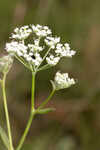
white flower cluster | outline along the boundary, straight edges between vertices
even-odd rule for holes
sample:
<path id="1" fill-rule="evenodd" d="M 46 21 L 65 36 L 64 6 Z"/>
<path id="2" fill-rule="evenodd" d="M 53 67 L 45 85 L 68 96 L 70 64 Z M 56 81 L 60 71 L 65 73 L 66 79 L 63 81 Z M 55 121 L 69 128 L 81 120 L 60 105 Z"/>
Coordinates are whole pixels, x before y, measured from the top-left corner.
<path id="1" fill-rule="evenodd" d="M 46 60 L 48 64 L 53 66 L 57 64 L 59 61 L 60 59 L 61 58 L 56 56 L 55 58 L 55 56 L 51 54 L 49 57 L 46 57 Z"/>
<path id="2" fill-rule="evenodd" d="M 50 34 L 52 34 L 51 30 L 46 26 L 36 25 L 37 26 L 33 25 L 31 26 L 33 31 L 37 36 L 41 37 L 45 37 L 49 35 Z"/>
<path id="3" fill-rule="evenodd" d="M 48 36 L 47 36 L 45 40 L 44 40 L 47 46 L 49 46 L 50 49 L 54 49 L 54 53 L 56 54 L 52 55 L 54 54 L 50 54 L 50 56 L 46 58 L 47 63 L 52 66 L 56 65 L 60 60 L 62 57 L 73 57 L 71 56 L 75 55 L 76 52 L 73 50 L 71 50 L 69 44 L 67 43 L 64 44 L 60 43 L 60 37 L 54 37 L 56 38 Z"/>
<path id="4" fill-rule="evenodd" d="M 70 49 L 70 47 L 68 43 L 63 44 L 65 45 L 61 44 L 58 43 L 56 47 L 55 53 L 61 57 L 73 57 L 71 56 L 75 55 L 76 52 L 75 51 Z"/>
<path id="5" fill-rule="evenodd" d="M 54 37 L 56 38 L 47 36 L 45 40 L 46 46 L 47 44 L 50 48 L 55 49 L 56 44 L 60 42 L 60 37 Z"/>
<path id="6" fill-rule="evenodd" d="M 32 30 L 28 27 L 30 26 L 24 26 L 20 28 L 15 28 L 14 32 L 11 37 L 12 39 L 16 39 L 23 40 L 27 38 L 32 32 Z"/>
<path id="7" fill-rule="evenodd" d="M 9 54 L 10 53 L 11 53 L 16 56 L 20 58 L 19 59 L 21 58 L 26 62 L 29 67 L 37 69 L 40 65 L 44 59 L 44 57 L 48 65 L 53 66 L 57 64 L 63 56 L 64 57 L 73 57 L 71 56 L 75 55 L 75 51 L 71 50 L 69 45 L 68 43 L 62 44 L 60 42 L 60 37 L 53 37 L 52 34 L 51 30 L 46 26 L 36 25 L 37 26 L 33 25 L 28 26 L 28 25 L 20 28 L 16 28 L 14 31 L 14 32 L 11 37 L 12 41 L 9 43 L 7 43 L 5 48 Z M 43 57 L 42 51 L 46 49 L 45 48 L 47 45 L 48 49 L 45 55 Z M 28 42 L 28 37 L 30 37 L 32 38 L 31 42 Z M 41 45 L 42 44 L 44 45 Z"/>
<path id="8" fill-rule="evenodd" d="M 55 76 L 54 83 L 55 89 L 58 90 L 70 87 L 70 86 L 75 84 L 75 80 L 73 78 L 69 78 L 68 73 L 62 73 L 62 74 L 59 72 L 57 72 Z"/>
<path id="9" fill-rule="evenodd" d="M 7 43 L 6 46 L 7 53 L 8 52 L 15 53 L 19 56 L 23 56 L 26 52 L 27 54 L 27 45 L 26 47 L 23 43 L 19 43 L 16 41 L 12 41 L 11 43 Z"/>

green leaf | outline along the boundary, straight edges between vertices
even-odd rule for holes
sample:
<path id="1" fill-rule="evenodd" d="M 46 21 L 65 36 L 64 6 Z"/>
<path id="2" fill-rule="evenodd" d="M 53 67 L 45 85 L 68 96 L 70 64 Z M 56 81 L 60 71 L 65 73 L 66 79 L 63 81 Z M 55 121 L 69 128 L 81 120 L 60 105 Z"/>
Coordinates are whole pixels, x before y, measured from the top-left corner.
<path id="1" fill-rule="evenodd" d="M 9 141 L 7 136 L 3 128 L 0 126 L 0 136 L 3 142 L 7 149 L 9 149 Z"/>
<path id="2" fill-rule="evenodd" d="M 35 112 L 38 114 L 47 114 L 47 113 L 55 111 L 55 108 L 47 108 L 43 109 L 40 109 Z"/>

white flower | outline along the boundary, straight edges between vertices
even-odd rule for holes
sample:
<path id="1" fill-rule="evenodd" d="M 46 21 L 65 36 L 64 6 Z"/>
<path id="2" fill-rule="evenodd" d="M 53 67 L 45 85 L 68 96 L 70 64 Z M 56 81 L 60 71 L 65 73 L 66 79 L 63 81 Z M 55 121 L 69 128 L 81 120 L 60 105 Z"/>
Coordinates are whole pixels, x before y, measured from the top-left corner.
<path id="1" fill-rule="evenodd" d="M 56 38 L 52 37 L 46 37 L 46 39 L 44 41 L 46 44 L 47 45 L 51 48 L 54 49 L 56 44 L 60 42 L 60 37 L 54 37 Z"/>
<path id="2" fill-rule="evenodd" d="M 39 46 L 32 44 L 28 44 L 28 46 L 31 52 L 39 52 L 43 50 L 43 48 Z"/>
<path id="3" fill-rule="evenodd" d="M 68 73 L 62 73 L 62 74 L 59 72 L 57 72 L 54 79 L 54 82 L 52 82 L 54 85 L 56 90 L 58 90 L 70 87 L 71 85 L 75 84 L 75 80 L 73 78 L 69 78 Z"/>
<path id="4" fill-rule="evenodd" d="M 39 39 L 35 39 L 37 40 L 34 40 L 34 44 L 37 46 L 39 46 Z"/>
<path id="5" fill-rule="evenodd" d="M 59 43 L 60 41 L 60 37 L 54 37 L 56 38 L 52 37 L 47 37 L 46 39 L 53 42 L 55 44 Z"/>
<path id="6" fill-rule="evenodd" d="M 32 71 L 32 65 L 33 67 L 33 71 L 35 71 L 35 69 L 39 69 L 40 65 L 42 61 L 46 60 L 46 63 L 51 66 L 55 66 L 60 60 L 63 57 L 73 57 L 71 56 L 75 55 L 75 51 L 71 50 L 69 45 L 68 43 L 62 44 L 60 42 L 60 37 L 54 37 L 53 38 L 52 33 L 48 26 L 42 26 L 37 24 L 37 25 L 24 26 L 19 28 L 15 28 L 14 33 L 13 33 L 11 38 L 14 39 L 9 43 L 7 43 L 5 48 L 7 52 L 13 55 L 18 56 L 21 61 L 23 61 L 23 65 L 26 62 L 27 65 L 29 65 L 29 67 Z M 30 41 L 26 39 L 29 37 Z M 45 47 L 47 48 L 49 49 L 45 49 Z M 53 54 L 53 55 L 51 54 L 52 52 Z M 32 42 L 33 39 L 33 44 Z M 46 50 L 48 51 L 43 51 Z M 44 57 L 43 55 L 44 53 Z"/>
<path id="7" fill-rule="evenodd" d="M 12 41 L 11 43 L 7 43 L 5 48 L 7 51 L 7 52 L 11 53 L 15 53 L 19 56 L 23 56 L 23 54 L 27 53 L 27 46 L 26 46 L 22 43 L 17 43 L 19 42 Z"/>
<path id="8" fill-rule="evenodd" d="M 39 39 L 35 39 L 37 40 L 34 40 L 34 44 L 28 44 L 28 48 L 29 48 L 31 52 L 39 52 L 43 50 L 43 47 L 39 46 Z"/>
<path id="9" fill-rule="evenodd" d="M 42 59 L 39 53 L 35 53 L 34 55 L 35 59 L 32 59 L 32 62 L 36 67 L 39 66 L 42 61 Z"/>
<path id="10" fill-rule="evenodd" d="M 76 52 L 74 50 L 70 50 L 70 47 L 68 43 L 63 44 L 65 45 L 59 44 L 57 44 L 55 52 L 57 54 L 61 56 L 59 57 L 73 57 L 71 56 L 75 55 Z"/>
<path id="11" fill-rule="evenodd" d="M 24 40 L 25 39 L 32 33 L 32 30 L 28 27 L 30 26 L 24 26 L 20 28 L 15 28 L 14 32 L 16 32 L 12 34 L 11 38 L 14 39 Z"/>
<path id="12" fill-rule="evenodd" d="M 28 54 L 24 54 L 23 56 L 27 62 L 28 62 L 35 67 L 37 67 L 39 64 L 40 66 L 40 64 L 42 60 L 42 59 L 39 53 L 36 53 L 32 54 L 34 53 L 30 53 Z"/>
<path id="13" fill-rule="evenodd" d="M 32 57 L 28 54 L 24 54 L 23 56 L 26 60 L 27 61 L 29 62 L 32 61 Z"/>
<path id="14" fill-rule="evenodd" d="M 31 26 L 33 31 L 37 36 L 44 37 L 50 34 L 51 34 L 51 30 L 46 26 L 36 25 L 37 26 L 33 25 Z"/>
<path id="15" fill-rule="evenodd" d="M 49 65 L 54 66 L 60 61 L 60 57 L 55 57 L 52 55 L 48 56 L 50 57 L 46 57 L 46 60 Z"/>

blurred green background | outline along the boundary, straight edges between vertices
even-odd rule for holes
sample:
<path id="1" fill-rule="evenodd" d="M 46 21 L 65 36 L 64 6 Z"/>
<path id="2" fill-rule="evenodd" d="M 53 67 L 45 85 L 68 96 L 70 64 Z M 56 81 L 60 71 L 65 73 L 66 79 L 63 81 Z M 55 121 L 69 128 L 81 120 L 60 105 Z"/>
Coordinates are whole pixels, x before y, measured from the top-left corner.
<path id="1" fill-rule="evenodd" d="M 36 106 L 45 98 L 49 95 L 51 86 L 49 80 L 53 79 L 54 75 L 57 70 L 61 70 L 63 72 L 68 72 L 73 77 L 78 80 L 76 85 L 68 89 L 62 90 L 56 93 L 49 105 L 56 108 L 56 111 L 48 114 L 44 116 L 36 116 L 22 150 L 90 150 L 100 150 L 100 82 L 100 0 L 33 0 L 0 0 L 0 43 L 1 57 L 4 52 L 5 43 L 9 41 L 9 37 L 11 33 L 16 26 L 20 26 L 28 24 L 37 24 L 48 25 L 52 30 L 55 35 L 60 36 L 64 42 L 66 41 L 70 43 L 72 48 L 76 50 L 77 54 L 71 59 L 64 59 L 55 67 L 49 70 L 43 71 L 38 74 L 36 80 Z M 16 59 L 11 70 L 9 73 L 7 81 L 7 90 L 8 104 L 13 135 L 14 145 L 16 146 L 24 130 L 29 114 L 30 103 L 31 75 Z M 3 105 L 1 91 L 0 92 L 0 124 L 5 126 L 5 123 Z M 4 150 L 3 144 L 0 144 L 0 150 Z"/>

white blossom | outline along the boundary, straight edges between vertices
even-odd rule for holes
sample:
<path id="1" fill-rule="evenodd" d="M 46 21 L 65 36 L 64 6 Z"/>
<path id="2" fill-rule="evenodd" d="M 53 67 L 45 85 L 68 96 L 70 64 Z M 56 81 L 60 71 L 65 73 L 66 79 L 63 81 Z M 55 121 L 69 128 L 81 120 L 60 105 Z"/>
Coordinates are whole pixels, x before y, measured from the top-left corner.
<path id="1" fill-rule="evenodd" d="M 54 37 L 56 38 L 52 37 L 46 37 L 46 39 L 44 41 L 46 44 L 47 45 L 51 48 L 54 49 L 56 44 L 60 42 L 60 37 Z"/>
<path id="2" fill-rule="evenodd" d="M 31 55 L 30 56 L 30 52 L 29 54 L 25 54 L 24 57 L 29 63 L 30 61 L 30 64 L 36 67 L 39 66 L 42 60 L 42 58 L 39 53 L 34 53 L 34 56 L 33 54 Z"/>
<path id="3" fill-rule="evenodd" d="M 58 43 L 56 47 L 55 53 L 59 55 L 61 57 L 73 57 L 71 56 L 75 55 L 76 52 L 75 51 L 70 49 L 70 47 L 68 43 L 63 44 L 65 45 L 61 44 Z"/>
<path id="4" fill-rule="evenodd" d="M 35 39 L 37 40 L 34 40 L 34 44 L 28 44 L 28 48 L 29 48 L 31 52 L 39 52 L 43 50 L 43 47 L 39 46 L 39 39 Z"/>
<path id="5" fill-rule="evenodd" d="M 31 26 L 33 31 L 37 36 L 44 37 L 50 34 L 51 34 L 51 30 L 46 26 L 36 25 L 37 26 L 33 25 Z"/>
<path id="6" fill-rule="evenodd" d="M 39 66 L 42 61 L 42 58 L 39 53 L 35 53 L 34 55 L 35 59 L 32 59 L 32 63 L 36 66 Z"/>
<path id="7" fill-rule="evenodd" d="M 28 54 L 24 54 L 23 56 L 28 62 L 32 61 L 32 57 Z"/>
<path id="8" fill-rule="evenodd" d="M 43 50 L 43 48 L 39 46 L 32 44 L 28 44 L 28 46 L 31 52 L 39 52 Z"/>
<path id="9" fill-rule="evenodd" d="M 11 38 L 14 39 L 24 40 L 25 39 L 32 33 L 32 30 L 28 27 L 30 26 L 24 26 L 20 28 L 15 28 L 14 32 L 16 32 L 12 34 Z"/>
<path id="10" fill-rule="evenodd" d="M 18 54 L 18 56 L 23 56 L 23 54 L 27 53 L 27 45 L 26 47 L 23 43 L 19 43 L 15 41 L 10 42 L 12 43 L 6 43 L 6 47 L 5 48 L 7 51 L 8 52 L 12 53 L 10 52 Z"/>
<path id="11" fill-rule="evenodd" d="M 53 55 L 48 56 L 50 57 L 46 57 L 46 60 L 49 65 L 54 66 L 59 62 L 60 58 L 61 57 L 56 57 Z"/>
<path id="12" fill-rule="evenodd" d="M 28 64 L 30 69 L 30 64 L 33 66 L 33 70 L 36 69 L 38 69 L 38 67 L 42 67 L 40 65 L 42 61 L 46 60 L 46 63 L 50 65 L 50 66 L 54 66 L 59 62 L 62 57 L 73 57 L 71 56 L 75 55 L 75 51 L 71 49 L 68 43 L 62 44 L 60 41 L 60 37 L 54 37 L 53 38 L 52 33 L 48 26 L 42 26 L 37 24 L 37 25 L 24 26 L 19 28 L 15 28 L 14 32 L 12 35 L 12 40 L 11 42 L 6 44 L 5 48 L 7 52 L 11 54 L 19 57 L 19 59 L 23 60 L 23 63 L 26 62 L 27 66 Z M 28 40 L 30 39 L 30 41 Z M 32 70 L 32 66 L 31 68 Z M 28 38 L 29 36 L 29 39 Z M 54 54 L 51 54 L 52 53 Z"/>
<path id="13" fill-rule="evenodd" d="M 62 74 L 59 72 L 57 72 L 54 79 L 54 82 L 53 82 L 55 86 L 56 90 L 67 88 L 74 84 L 75 84 L 75 80 L 73 78 L 69 78 L 68 73 L 62 73 Z"/>

